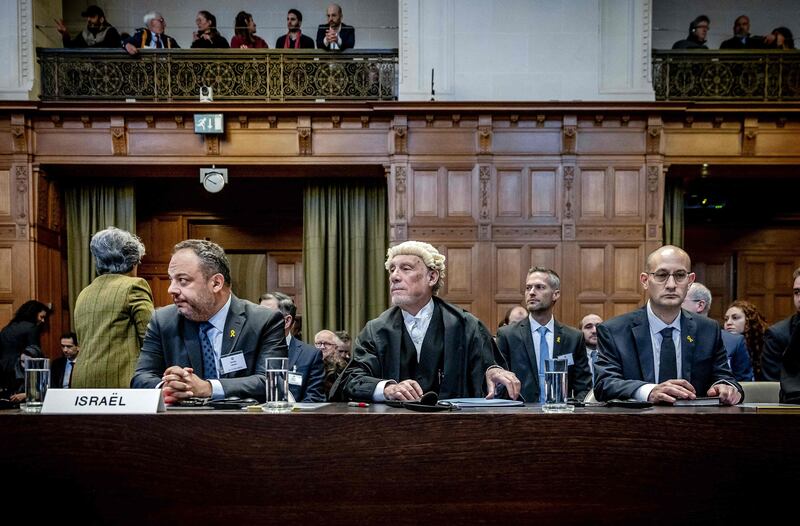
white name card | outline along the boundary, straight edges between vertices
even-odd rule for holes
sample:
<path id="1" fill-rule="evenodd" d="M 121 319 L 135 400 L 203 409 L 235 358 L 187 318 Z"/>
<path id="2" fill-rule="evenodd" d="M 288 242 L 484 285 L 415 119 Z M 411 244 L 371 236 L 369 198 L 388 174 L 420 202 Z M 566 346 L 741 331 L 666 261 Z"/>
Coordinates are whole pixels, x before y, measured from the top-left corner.
<path id="1" fill-rule="evenodd" d="M 160 389 L 59 389 L 49 388 L 46 394 L 41 413 L 46 414 L 154 414 L 158 412 L 164 412 L 165 408 Z"/>

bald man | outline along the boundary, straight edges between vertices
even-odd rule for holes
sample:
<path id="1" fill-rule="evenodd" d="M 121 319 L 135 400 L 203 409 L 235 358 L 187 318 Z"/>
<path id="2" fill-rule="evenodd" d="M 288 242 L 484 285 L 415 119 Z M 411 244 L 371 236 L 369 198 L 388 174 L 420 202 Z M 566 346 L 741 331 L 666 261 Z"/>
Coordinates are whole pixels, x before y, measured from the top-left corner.
<path id="1" fill-rule="evenodd" d="M 596 398 L 601 401 L 613 399 L 633 399 L 658 403 L 671 404 L 680 399 L 693 399 L 699 396 L 719 397 L 723 405 L 735 405 L 743 399 L 743 391 L 731 373 L 717 322 L 681 309 L 689 287 L 695 280 L 689 255 L 679 247 L 667 245 L 652 252 L 647 258 L 646 267 L 639 278 L 648 300 L 644 308 L 614 318 L 598 326 L 598 345 L 600 352 L 596 363 L 597 379 L 594 390 Z"/>

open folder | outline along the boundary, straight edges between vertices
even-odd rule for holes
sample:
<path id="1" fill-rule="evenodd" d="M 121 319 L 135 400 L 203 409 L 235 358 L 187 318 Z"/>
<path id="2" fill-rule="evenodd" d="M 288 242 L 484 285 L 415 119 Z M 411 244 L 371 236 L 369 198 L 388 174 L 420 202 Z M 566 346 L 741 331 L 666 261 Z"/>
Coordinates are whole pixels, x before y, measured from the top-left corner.
<path id="1" fill-rule="evenodd" d="M 443 401 L 448 402 L 461 408 L 486 407 L 511 407 L 524 406 L 523 401 L 519 400 L 497 399 L 475 398 L 454 398 L 445 400 Z"/>

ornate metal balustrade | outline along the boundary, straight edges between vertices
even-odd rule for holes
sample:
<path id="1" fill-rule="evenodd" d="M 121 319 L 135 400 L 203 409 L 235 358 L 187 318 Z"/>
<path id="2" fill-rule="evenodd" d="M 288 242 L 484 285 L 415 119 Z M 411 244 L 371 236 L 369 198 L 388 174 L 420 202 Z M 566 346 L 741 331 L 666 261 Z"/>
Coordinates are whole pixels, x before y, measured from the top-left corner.
<path id="1" fill-rule="evenodd" d="M 800 100 L 800 54 L 796 51 L 759 51 L 676 50 L 672 51 L 653 51 L 653 82 L 657 100 L 670 101 L 739 101 L 746 100 L 770 102 Z"/>
<path id="2" fill-rule="evenodd" d="M 131 56 L 122 50 L 99 50 L 39 49 L 38 54 L 41 70 L 41 99 L 51 101 L 78 100 L 127 100 L 168 102 L 182 100 L 198 100 L 201 87 L 212 87 L 214 100 L 255 100 L 265 102 L 332 100 L 396 100 L 398 88 L 397 72 L 398 55 L 396 50 L 360 50 L 335 53 L 313 50 L 228 50 L 206 51 L 184 49 L 176 50 L 141 50 L 139 56 Z"/>

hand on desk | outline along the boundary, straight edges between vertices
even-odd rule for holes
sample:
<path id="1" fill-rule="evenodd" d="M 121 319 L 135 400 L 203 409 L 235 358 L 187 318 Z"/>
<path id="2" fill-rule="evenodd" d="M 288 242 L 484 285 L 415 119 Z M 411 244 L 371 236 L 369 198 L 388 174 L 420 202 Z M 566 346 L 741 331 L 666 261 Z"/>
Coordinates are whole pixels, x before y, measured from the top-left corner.
<path id="1" fill-rule="evenodd" d="M 202 379 L 195 374 L 192 368 L 185 368 L 177 366 L 170 366 L 164 373 L 162 380 L 162 392 L 165 403 L 170 404 L 193 397 L 210 397 L 212 394 L 212 388 L 210 382 Z"/>
<path id="2" fill-rule="evenodd" d="M 485 375 L 488 394 L 486 398 L 490 399 L 494 398 L 496 388 L 499 384 L 505 386 L 511 400 L 516 400 L 520 392 L 521 383 L 514 373 L 506 370 L 500 367 L 492 367 L 486 371 Z"/>
<path id="3" fill-rule="evenodd" d="M 696 393 L 694 387 L 687 381 L 683 379 L 672 379 L 658 384 L 651 390 L 647 401 L 654 403 L 667 403 L 672 404 L 678 399 L 696 399 Z"/>
<path id="4" fill-rule="evenodd" d="M 384 391 L 384 397 L 388 400 L 395 400 L 410 401 L 419 400 L 423 393 L 420 385 L 414 380 L 409 379 L 396 383 L 390 383 L 385 386 Z"/>
<path id="5" fill-rule="evenodd" d="M 722 405 L 736 405 L 741 399 L 741 394 L 737 389 L 730 385 L 723 383 L 713 385 L 708 391 L 706 395 L 713 397 L 719 397 Z"/>

